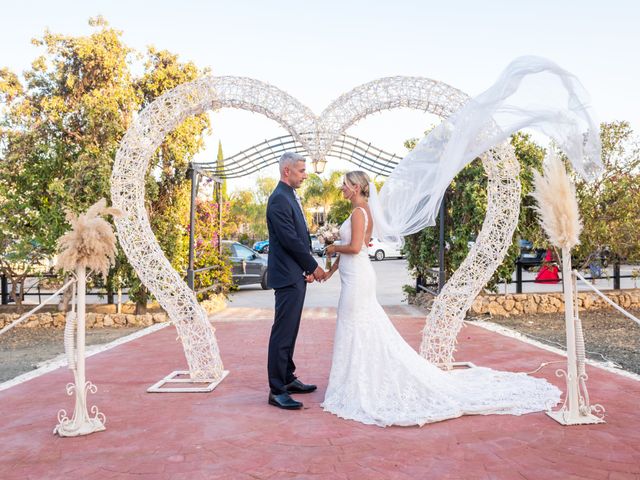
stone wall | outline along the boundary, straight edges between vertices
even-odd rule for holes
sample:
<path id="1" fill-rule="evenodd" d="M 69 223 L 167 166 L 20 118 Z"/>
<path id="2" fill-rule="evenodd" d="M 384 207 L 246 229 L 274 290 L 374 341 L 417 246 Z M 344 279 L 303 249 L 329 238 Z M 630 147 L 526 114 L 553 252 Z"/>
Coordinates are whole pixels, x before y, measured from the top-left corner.
<path id="1" fill-rule="evenodd" d="M 86 315 L 86 328 L 143 327 L 150 326 L 156 323 L 168 322 L 168 318 L 167 314 L 163 312 L 159 313 L 149 313 L 141 315 L 108 313 L 94 313 L 88 312 Z M 14 328 L 34 328 L 38 327 L 53 328 L 64 328 L 65 324 L 65 314 L 58 312 L 50 313 L 46 312 L 33 315 Z M 220 296 L 221 297 L 199 302 L 210 315 L 225 308 L 226 304 L 224 297 Z M 0 329 L 19 318 L 23 314 L 11 313 L 0 313 Z"/>
<path id="2" fill-rule="evenodd" d="M 481 294 L 475 299 L 468 314 L 475 315 L 510 316 L 528 314 L 564 312 L 564 297 L 562 293 L 529 293 L 525 294 Z M 640 309 L 640 289 L 629 289 L 627 290 L 613 290 L 604 292 L 614 303 L 626 309 Z M 578 292 L 578 305 L 580 311 L 614 308 L 593 292 Z M 420 294 L 411 302 L 426 308 L 430 308 L 433 297 L 428 294 Z"/>

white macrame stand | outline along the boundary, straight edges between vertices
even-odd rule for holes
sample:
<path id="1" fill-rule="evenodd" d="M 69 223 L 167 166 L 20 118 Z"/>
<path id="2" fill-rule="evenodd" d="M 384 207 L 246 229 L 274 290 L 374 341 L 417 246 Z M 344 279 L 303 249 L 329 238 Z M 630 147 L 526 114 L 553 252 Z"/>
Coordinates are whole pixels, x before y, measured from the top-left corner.
<path id="1" fill-rule="evenodd" d="M 73 370 L 75 383 L 69 383 L 66 388 L 67 394 L 72 396 L 75 392 L 75 407 L 72 419 L 68 418 L 66 410 L 62 409 L 58 413 L 58 424 L 54 429 L 54 433 L 62 437 L 71 437 L 85 435 L 105 430 L 106 416 L 95 406 L 91 406 L 91 417 L 87 409 L 87 393 L 97 393 L 97 387 L 85 378 L 85 325 L 86 319 L 85 315 L 86 295 L 86 269 L 83 265 L 76 268 L 77 287 L 77 331 L 76 336 L 77 344 L 75 360 L 73 354 L 68 352 L 69 368 Z"/>
<path id="2" fill-rule="evenodd" d="M 581 322 L 579 318 L 577 304 L 577 278 L 571 267 L 571 258 L 570 249 L 563 247 L 562 255 L 564 294 L 567 349 L 567 370 L 556 370 L 557 377 L 565 377 L 567 389 L 563 405 L 556 411 L 546 411 L 547 415 L 563 425 L 572 425 L 606 423 L 603 418 L 605 409 L 600 405 L 590 405 L 588 392 L 586 386 L 587 376 L 585 370 L 585 353 L 584 340 Z"/>

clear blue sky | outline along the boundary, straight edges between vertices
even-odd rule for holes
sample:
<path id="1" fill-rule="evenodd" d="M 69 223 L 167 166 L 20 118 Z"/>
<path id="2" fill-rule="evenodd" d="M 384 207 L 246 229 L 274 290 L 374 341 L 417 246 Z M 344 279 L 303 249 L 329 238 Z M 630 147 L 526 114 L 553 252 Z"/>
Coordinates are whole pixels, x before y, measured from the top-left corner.
<path id="1" fill-rule="evenodd" d="M 0 65 L 21 73 L 39 52 L 29 41 L 48 28 L 55 32 L 76 35 L 90 33 L 87 18 L 100 14 L 123 33 L 126 44 L 141 51 L 148 45 L 168 49 L 218 75 L 250 76 L 278 86 L 318 112 L 339 95 L 360 84 L 388 75 L 419 75 L 444 81 L 474 96 L 488 87 L 511 59 L 528 53 L 548 57 L 578 76 L 589 92 L 600 120 L 629 120 L 634 128 L 640 131 L 640 61 L 640 3 L 632 0 L 586 1 L 539 0 L 535 2 L 476 0 L 440 2 L 399 0 L 383 2 L 325 0 L 321 2 L 289 1 L 163 1 L 26 1 L 3 4 L 0 11 Z M 212 115 L 214 134 L 202 159 L 215 157 L 218 139 L 222 139 L 227 156 L 283 132 L 272 121 L 248 113 L 226 110 Z M 401 111 L 385 113 L 363 121 L 350 132 L 388 150 L 403 154 L 402 140 L 420 135 L 430 121 L 422 114 Z"/>

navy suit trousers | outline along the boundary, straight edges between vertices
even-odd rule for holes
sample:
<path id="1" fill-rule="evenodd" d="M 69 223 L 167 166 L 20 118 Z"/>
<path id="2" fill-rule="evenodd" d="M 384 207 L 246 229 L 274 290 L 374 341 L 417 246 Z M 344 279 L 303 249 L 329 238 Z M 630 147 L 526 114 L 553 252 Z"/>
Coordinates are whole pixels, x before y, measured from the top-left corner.
<path id="1" fill-rule="evenodd" d="M 299 280 L 291 285 L 275 289 L 275 317 L 270 336 L 268 356 L 268 368 L 269 384 L 271 392 L 276 395 L 286 392 L 286 385 L 296 379 L 295 374 L 295 366 L 293 359 L 295 344 L 298 333 L 307 285 L 302 275 Z"/>

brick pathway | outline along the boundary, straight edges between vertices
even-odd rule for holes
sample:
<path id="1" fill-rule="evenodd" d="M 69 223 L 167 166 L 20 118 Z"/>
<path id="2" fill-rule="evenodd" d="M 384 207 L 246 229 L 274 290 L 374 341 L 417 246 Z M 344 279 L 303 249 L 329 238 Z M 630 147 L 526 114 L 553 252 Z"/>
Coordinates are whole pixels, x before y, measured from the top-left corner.
<path id="1" fill-rule="evenodd" d="M 107 430 L 86 437 L 61 439 L 52 434 L 58 408 L 74 409 L 63 388 L 72 375 L 64 368 L 0 392 L 0 446 L 0 479 L 194 479 L 317 478 L 340 479 L 640 479 L 640 382 L 591 367 L 589 385 L 592 401 L 602 403 L 607 410 L 607 425 L 562 427 L 541 412 L 522 416 L 486 416 L 464 417 L 418 428 L 380 428 L 342 420 L 320 409 L 329 371 L 335 310 L 323 308 L 306 310 L 296 352 L 300 379 L 320 385 L 316 393 L 296 397 L 305 402 L 305 410 L 290 412 L 268 406 L 265 359 L 271 315 L 270 310 L 230 308 L 213 318 L 225 365 L 232 372 L 214 392 L 205 394 L 147 394 L 146 388 L 170 372 L 184 367 L 184 358 L 172 326 L 87 359 L 87 377 L 99 387 L 98 393 L 90 396 L 89 405 L 96 404 L 107 417 Z M 506 370 L 531 371 L 542 362 L 562 359 L 554 354 L 472 325 L 462 329 L 457 359 Z M 424 320 L 408 307 L 393 307 L 388 310 L 402 335 L 417 349 Z M 549 366 L 538 373 L 561 387 L 561 381 L 553 373 L 558 365 Z"/>

